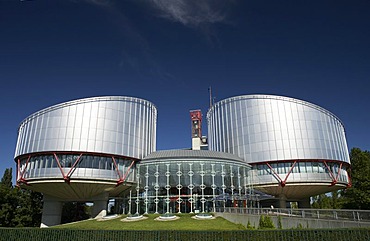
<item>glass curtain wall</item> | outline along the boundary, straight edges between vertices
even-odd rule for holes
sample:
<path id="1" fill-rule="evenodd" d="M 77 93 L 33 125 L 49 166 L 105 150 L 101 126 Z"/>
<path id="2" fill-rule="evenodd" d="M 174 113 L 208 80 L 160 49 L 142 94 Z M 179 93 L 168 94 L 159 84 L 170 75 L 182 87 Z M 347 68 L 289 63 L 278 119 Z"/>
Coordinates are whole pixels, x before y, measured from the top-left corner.
<path id="1" fill-rule="evenodd" d="M 107 156 L 101 156 L 73 154 L 55 154 L 59 161 L 60 167 L 59 167 L 58 162 L 53 154 L 48 155 L 36 155 L 29 157 L 22 158 L 20 161 L 20 171 L 24 173 L 22 177 L 29 180 L 33 179 L 46 178 L 61 178 L 62 176 L 60 166 L 65 174 L 71 172 L 71 179 L 86 178 L 93 179 L 116 180 L 120 179 L 119 178 L 117 167 L 122 177 L 128 170 L 126 182 L 135 182 L 135 167 L 128 169 L 134 160 L 135 159 L 121 157 Z M 71 171 L 73 165 L 74 165 L 77 159 L 78 161 L 73 170 Z M 115 166 L 114 161 L 116 162 L 117 166 Z"/>
<path id="2" fill-rule="evenodd" d="M 126 208 L 126 213 L 186 213 L 209 212 L 215 210 L 216 207 L 246 207 L 250 198 L 251 192 L 249 184 L 250 182 L 248 174 L 249 165 L 244 165 L 240 163 L 228 161 L 217 161 L 211 160 L 207 161 L 170 160 L 164 161 L 143 162 L 138 167 L 137 186 L 135 190 L 131 191 Z"/>

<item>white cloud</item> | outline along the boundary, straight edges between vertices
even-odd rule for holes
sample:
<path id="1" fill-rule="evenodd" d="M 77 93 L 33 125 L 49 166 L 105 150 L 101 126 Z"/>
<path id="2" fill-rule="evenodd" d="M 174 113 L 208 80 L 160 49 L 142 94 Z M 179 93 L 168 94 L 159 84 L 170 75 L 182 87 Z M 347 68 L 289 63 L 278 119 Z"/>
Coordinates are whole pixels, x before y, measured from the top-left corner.
<path id="1" fill-rule="evenodd" d="M 208 24 L 224 22 L 226 15 L 226 11 L 225 5 L 233 1 L 227 0 L 150 0 L 151 5 L 158 10 L 160 16 L 171 20 L 175 22 L 179 22 L 185 25 L 190 26 L 198 26 L 202 24 Z"/>

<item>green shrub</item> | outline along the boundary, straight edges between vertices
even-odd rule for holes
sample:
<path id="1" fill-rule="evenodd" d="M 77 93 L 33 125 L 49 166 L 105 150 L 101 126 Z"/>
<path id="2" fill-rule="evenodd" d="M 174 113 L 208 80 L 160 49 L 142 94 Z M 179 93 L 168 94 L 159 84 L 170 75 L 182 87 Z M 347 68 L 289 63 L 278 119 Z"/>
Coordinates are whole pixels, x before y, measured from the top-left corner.
<path id="1" fill-rule="evenodd" d="M 283 229 L 282 224 L 281 216 L 278 216 L 278 229 Z"/>
<path id="2" fill-rule="evenodd" d="M 250 221 L 248 219 L 247 228 L 248 229 L 255 229 L 255 227 L 251 225 Z"/>
<path id="3" fill-rule="evenodd" d="M 260 218 L 259 223 L 259 227 L 257 228 L 262 229 L 274 229 L 275 227 L 270 217 L 268 216 L 261 215 Z"/>

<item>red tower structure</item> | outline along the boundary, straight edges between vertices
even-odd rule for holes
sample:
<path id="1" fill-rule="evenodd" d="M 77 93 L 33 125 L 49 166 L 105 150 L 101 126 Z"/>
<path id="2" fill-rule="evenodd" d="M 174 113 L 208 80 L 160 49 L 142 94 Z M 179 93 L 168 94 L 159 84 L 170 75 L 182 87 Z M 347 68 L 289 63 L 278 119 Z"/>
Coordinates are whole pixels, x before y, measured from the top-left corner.
<path id="1" fill-rule="evenodd" d="M 190 113 L 190 115 L 192 123 L 192 138 L 201 138 L 202 136 L 201 128 L 202 124 L 202 115 L 201 110 L 191 110 Z"/>
<path id="2" fill-rule="evenodd" d="M 201 110 L 192 110 L 191 112 L 190 110 L 190 114 L 192 125 L 192 149 L 195 150 L 207 150 L 208 148 L 207 138 L 204 136 L 202 136 L 202 115 Z"/>

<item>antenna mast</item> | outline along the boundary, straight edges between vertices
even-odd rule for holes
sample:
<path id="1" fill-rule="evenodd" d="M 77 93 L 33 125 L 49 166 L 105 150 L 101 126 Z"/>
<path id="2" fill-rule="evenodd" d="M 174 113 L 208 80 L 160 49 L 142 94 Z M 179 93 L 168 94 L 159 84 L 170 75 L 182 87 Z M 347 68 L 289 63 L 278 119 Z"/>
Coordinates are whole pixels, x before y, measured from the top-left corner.
<path id="1" fill-rule="evenodd" d="M 212 94 L 212 90 L 211 86 L 208 88 L 209 92 L 209 99 L 210 109 L 213 105 Z"/>

